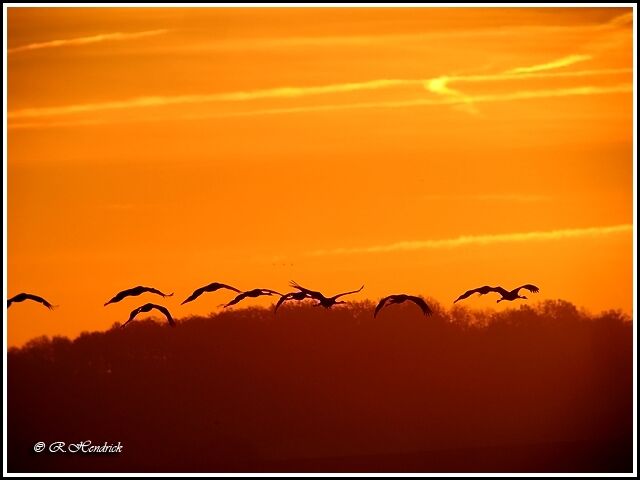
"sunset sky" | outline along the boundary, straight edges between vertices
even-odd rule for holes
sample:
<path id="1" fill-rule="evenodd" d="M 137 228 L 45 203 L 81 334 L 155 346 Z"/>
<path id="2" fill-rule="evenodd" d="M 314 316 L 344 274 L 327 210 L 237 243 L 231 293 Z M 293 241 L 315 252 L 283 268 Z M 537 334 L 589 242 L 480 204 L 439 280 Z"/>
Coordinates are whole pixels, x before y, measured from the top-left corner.
<path id="1" fill-rule="evenodd" d="M 208 293 L 191 304 L 179 305 L 196 288 L 217 280 L 243 289 L 266 288 L 287 292 L 289 279 L 330 294 L 366 285 L 353 299 L 377 299 L 396 292 L 422 295 L 448 306 L 464 290 L 488 284 L 510 288 L 532 282 L 541 288 L 528 302 L 562 298 L 594 312 L 611 308 L 632 311 L 633 165 L 633 109 L 632 9 L 628 8 L 259 8 L 13 8 L 7 9 L 7 297 L 24 291 L 41 295 L 60 307 L 51 312 L 32 302 L 16 303 L 7 314 L 8 345 L 19 345 L 39 335 L 77 335 L 83 331 L 103 330 L 128 318 L 129 311 L 149 301 L 166 305 L 176 318 L 209 313 L 233 297 L 227 292 Z M 140 284 L 176 293 L 165 300 L 149 294 L 102 307 L 116 292 Z M 517 308 L 518 302 L 496 304 L 497 295 L 465 299 L 466 308 Z M 249 299 L 240 306 L 267 305 L 275 300 Z"/>

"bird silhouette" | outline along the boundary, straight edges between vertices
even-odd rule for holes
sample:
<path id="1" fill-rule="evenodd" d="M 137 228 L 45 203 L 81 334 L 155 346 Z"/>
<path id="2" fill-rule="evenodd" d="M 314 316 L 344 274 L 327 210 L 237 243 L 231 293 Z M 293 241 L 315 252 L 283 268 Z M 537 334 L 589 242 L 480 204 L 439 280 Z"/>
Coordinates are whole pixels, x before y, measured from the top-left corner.
<path id="1" fill-rule="evenodd" d="M 120 301 L 128 296 L 137 296 L 143 293 L 147 292 L 156 294 L 165 297 L 172 296 L 173 293 L 166 294 L 154 288 L 150 287 L 141 286 L 138 286 L 122 291 L 117 294 L 110 300 L 103 305 L 107 306 L 108 304 L 115 303 Z"/>
<path id="2" fill-rule="evenodd" d="M 295 300 L 300 301 L 306 298 L 311 298 L 306 292 L 302 291 L 292 292 L 282 295 L 276 304 L 274 310 L 274 314 L 277 313 L 278 308 L 285 302 L 291 300 Z"/>
<path id="3" fill-rule="evenodd" d="M 500 294 L 501 298 L 497 300 L 497 303 L 504 301 L 512 301 L 518 299 L 527 299 L 527 296 L 519 296 L 519 290 L 523 288 L 533 293 L 539 292 L 539 288 L 537 286 L 530 284 L 526 284 L 509 291 L 499 286 L 495 287 L 485 286 L 470 290 L 467 291 L 458 297 L 454 302 L 465 299 L 475 293 L 479 293 L 481 296 L 491 292 L 496 292 Z"/>
<path id="4" fill-rule="evenodd" d="M 163 306 L 151 303 L 148 303 L 135 309 L 131 312 L 128 320 L 121 326 L 123 327 L 133 320 L 140 313 L 144 312 L 148 312 L 153 309 L 155 309 L 163 313 L 166 317 L 168 321 L 170 326 L 175 327 L 175 322 L 167 308 Z"/>
<path id="5" fill-rule="evenodd" d="M 381 299 L 376 308 L 374 312 L 374 319 L 382 308 L 387 305 L 396 304 L 402 303 L 406 301 L 411 301 L 418 305 L 421 309 L 424 315 L 428 316 L 432 314 L 432 311 L 424 299 L 420 297 L 403 294 L 398 294 L 394 295 L 390 295 Z"/>
<path id="6" fill-rule="evenodd" d="M 52 309 L 56 307 L 43 298 L 39 296 L 27 293 L 20 293 L 7 300 L 7 309 L 14 303 L 21 302 L 25 300 L 30 300 L 38 302 L 42 304 L 49 309 Z"/>
<path id="7" fill-rule="evenodd" d="M 207 292 L 213 292 L 220 289 L 228 289 L 240 293 L 242 292 L 238 289 L 228 285 L 216 282 L 214 282 L 202 287 L 197 289 L 184 301 L 180 304 L 184 304 L 194 300 L 204 293 Z"/>
<path id="8" fill-rule="evenodd" d="M 330 308 L 336 304 L 348 303 L 344 301 L 337 301 L 337 299 L 343 296 L 359 292 L 364 288 L 364 283 L 359 289 L 342 293 L 329 297 L 324 296 L 321 292 L 315 291 L 310 290 L 300 285 L 295 281 L 291 281 L 290 285 L 302 292 L 306 293 L 308 297 L 318 301 L 319 302 L 313 306 L 322 306 L 326 308 Z"/>
<path id="9" fill-rule="evenodd" d="M 243 292 L 238 295 L 232 300 L 228 303 L 222 306 L 225 308 L 236 304 L 246 298 L 254 298 L 260 296 L 267 295 L 269 296 L 274 294 L 282 296 L 282 294 L 276 291 L 268 289 L 263 289 L 257 288 L 259 289 L 255 289 Z"/>

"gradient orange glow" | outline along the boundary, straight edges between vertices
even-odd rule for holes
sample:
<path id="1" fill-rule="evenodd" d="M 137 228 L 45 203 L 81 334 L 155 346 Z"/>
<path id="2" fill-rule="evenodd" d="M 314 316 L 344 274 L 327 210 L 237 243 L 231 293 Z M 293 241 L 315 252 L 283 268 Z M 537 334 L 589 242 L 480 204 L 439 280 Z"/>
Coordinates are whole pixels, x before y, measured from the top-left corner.
<path id="1" fill-rule="evenodd" d="M 24 291 L 40 294 L 61 307 L 52 312 L 26 302 L 8 311 L 8 344 L 17 346 L 38 335 L 69 335 L 107 328 L 147 300 L 141 296 L 105 308 L 102 304 L 121 289 L 146 284 L 176 294 L 163 302 L 177 318 L 211 312 L 231 296 L 220 291 L 186 305 L 179 304 L 196 288 L 216 280 L 247 289 L 259 287 L 287 291 L 289 279 L 332 294 L 366 284 L 360 299 L 404 292 L 432 297 L 447 306 L 464 290 L 486 284 L 515 286 L 532 281 L 542 290 L 529 301 L 562 298 L 593 311 L 612 308 L 632 312 L 632 165 L 632 11 L 628 8 L 264 8 L 13 8 L 8 8 L 7 198 L 8 296 Z M 469 307 L 505 309 L 514 307 L 488 297 L 468 299 Z M 265 305 L 272 302 L 258 298 L 245 304 Z"/>

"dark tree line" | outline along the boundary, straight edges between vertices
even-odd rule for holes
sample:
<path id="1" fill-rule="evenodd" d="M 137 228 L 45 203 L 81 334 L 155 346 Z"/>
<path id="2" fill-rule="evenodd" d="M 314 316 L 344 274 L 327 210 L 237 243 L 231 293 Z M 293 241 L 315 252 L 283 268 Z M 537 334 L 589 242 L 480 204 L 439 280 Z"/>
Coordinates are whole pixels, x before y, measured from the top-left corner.
<path id="1" fill-rule="evenodd" d="M 630 319 L 615 311 L 590 316 L 564 301 L 547 301 L 534 308 L 528 305 L 498 313 L 475 311 L 457 306 L 447 311 L 430 299 L 435 315 L 426 319 L 414 305 L 393 306 L 372 319 L 373 304 L 365 302 L 328 311 L 304 305 L 284 305 L 275 317 L 272 310 L 253 308 L 179 320 L 176 329 L 154 321 L 135 322 L 123 329 L 84 334 L 72 341 L 65 338 L 39 338 L 8 354 L 8 472 L 50 471 L 193 472 L 242 471 L 555 471 L 606 472 L 632 471 L 632 327 Z M 34 453 L 35 442 L 76 441 L 123 443 L 123 453 L 107 455 Z"/>

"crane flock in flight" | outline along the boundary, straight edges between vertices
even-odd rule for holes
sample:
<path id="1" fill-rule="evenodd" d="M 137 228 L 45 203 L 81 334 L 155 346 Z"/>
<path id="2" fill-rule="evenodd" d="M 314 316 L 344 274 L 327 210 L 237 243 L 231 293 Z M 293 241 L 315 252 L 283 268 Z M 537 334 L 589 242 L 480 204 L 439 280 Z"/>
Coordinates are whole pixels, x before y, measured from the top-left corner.
<path id="1" fill-rule="evenodd" d="M 364 284 L 358 289 L 341 293 L 328 297 L 322 293 L 302 286 L 293 280 L 289 284 L 298 291 L 283 294 L 271 289 L 257 288 L 245 291 L 223 283 L 214 282 L 196 289 L 181 305 L 194 301 L 204 293 L 213 292 L 223 289 L 229 290 L 239 294 L 222 307 L 227 308 L 237 304 L 247 298 L 276 295 L 280 297 L 274 308 L 275 314 L 281 305 L 288 301 L 302 301 L 310 299 L 315 301 L 314 306 L 321 306 L 328 309 L 337 304 L 348 303 L 338 298 L 357 293 L 364 289 Z M 527 299 L 527 297 L 519 295 L 520 290 L 524 289 L 537 294 L 540 288 L 532 284 L 525 284 L 509 291 L 500 286 L 492 287 L 487 285 L 467 291 L 459 296 L 453 303 L 467 298 L 476 293 L 483 295 L 493 292 L 499 293 L 501 297 L 496 302 L 513 301 L 517 299 Z M 374 319 L 384 307 L 409 301 L 417 305 L 425 316 L 432 315 L 433 311 L 422 297 L 404 294 L 396 294 L 383 297 L 377 305 L 373 313 Z M 164 298 L 173 296 L 173 293 L 165 293 L 152 287 L 136 286 L 119 292 L 103 306 L 119 302 L 127 297 L 140 295 L 144 293 L 153 293 Z M 162 313 L 167 319 L 169 325 L 173 327 L 176 323 L 168 309 L 164 306 L 151 303 L 147 303 L 131 311 L 128 320 L 121 326 L 123 327 L 135 319 L 139 313 L 148 312 L 155 309 Z M 30 300 L 37 302 L 52 310 L 55 306 L 40 296 L 27 293 L 20 293 L 7 300 L 7 309 L 14 303 Z"/>

